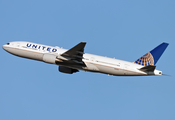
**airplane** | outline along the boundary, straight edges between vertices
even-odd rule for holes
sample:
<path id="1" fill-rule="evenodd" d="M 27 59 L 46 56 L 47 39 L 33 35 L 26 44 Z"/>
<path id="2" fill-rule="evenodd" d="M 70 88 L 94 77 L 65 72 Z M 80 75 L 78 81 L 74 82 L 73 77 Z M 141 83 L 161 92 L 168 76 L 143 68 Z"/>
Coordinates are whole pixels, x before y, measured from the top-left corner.
<path id="1" fill-rule="evenodd" d="M 8 52 L 14 55 L 21 57 L 35 60 L 42 61 L 46 63 L 54 64 L 59 66 L 58 70 L 61 72 L 71 74 L 78 72 L 81 70 L 91 72 L 102 73 L 115 76 L 139 76 L 162 75 L 162 71 L 156 70 L 156 64 L 163 53 L 169 44 L 164 42 L 155 48 L 138 59 L 134 62 L 130 62 L 117 59 L 100 56 L 86 53 L 84 53 L 84 49 L 86 44 L 86 42 L 81 42 L 69 50 L 61 48 L 56 46 L 56 47 L 49 46 L 35 43 L 23 41 L 17 41 L 13 42 L 10 42 L 4 45 L 3 44 L 3 49 Z"/>

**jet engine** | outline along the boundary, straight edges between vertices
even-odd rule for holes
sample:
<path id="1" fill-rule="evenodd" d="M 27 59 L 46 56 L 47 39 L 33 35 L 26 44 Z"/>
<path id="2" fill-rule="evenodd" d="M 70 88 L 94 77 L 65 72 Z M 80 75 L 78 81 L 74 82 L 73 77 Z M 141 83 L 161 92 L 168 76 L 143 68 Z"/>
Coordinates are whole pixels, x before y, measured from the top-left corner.
<path id="1" fill-rule="evenodd" d="M 43 57 L 43 61 L 47 63 L 54 64 L 55 64 L 56 59 L 56 55 L 50 54 L 44 54 Z"/>
<path id="2" fill-rule="evenodd" d="M 66 67 L 63 66 L 59 66 L 59 71 L 65 73 L 72 74 L 76 72 L 79 72 L 79 70 Z"/>

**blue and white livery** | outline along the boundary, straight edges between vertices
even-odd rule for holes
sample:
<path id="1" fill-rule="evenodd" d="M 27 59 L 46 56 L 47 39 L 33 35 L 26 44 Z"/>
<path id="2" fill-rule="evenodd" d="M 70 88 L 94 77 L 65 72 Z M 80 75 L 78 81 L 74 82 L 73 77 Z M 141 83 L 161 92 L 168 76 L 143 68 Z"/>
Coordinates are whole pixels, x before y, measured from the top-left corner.
<path id="1" fill-rule="evenodd" d="M 79 71 L 80 70 L 92 72 L 102 73 L 110 75 L 121 76 L 137 76 L 158 75 L 162 75 L 162 71 L 156 70 L 156 66 L 155 66 L 157 62 L 167 47 L 169 43 L 163 43 L 158 46 L 140 58 L 134 62 L 129 62 L 112 58 L 105 57 L 86 53 L 84 53 L 84 48 L 86 44 L 85 42 L 81 42 L 72 48 L 68 50 L 57 47 L 54 47 L 35 43 L 22 41 L 17 41 L 13 42 L 10 42 L 5 45 L 3 45 L 3 49 L 12 54 L 21 57 L 35 60 L 42 61 L 47 63 L 54 64 L 59 66 L 59 71 L 65 73 L 71 74 Z"/>
<path id="2" fill-rule="evenodd" d="M 160 44 L 160 45 L 149 52 L 142 57 L 140 58 L 136 61 L 134 62 L 136 63 L 143 66 L 154 65 L 156 65 L 157 62 L 161 56 L 163 52 L 164 52 L 168 45 L 167 43 L 164 43 Z"/>

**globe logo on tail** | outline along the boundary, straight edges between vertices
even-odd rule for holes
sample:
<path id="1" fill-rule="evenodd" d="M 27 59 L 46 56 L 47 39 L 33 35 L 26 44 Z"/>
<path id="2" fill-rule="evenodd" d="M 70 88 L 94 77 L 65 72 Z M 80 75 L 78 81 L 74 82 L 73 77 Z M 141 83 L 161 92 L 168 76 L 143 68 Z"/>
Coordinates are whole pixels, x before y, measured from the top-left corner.
<path id="1" fill-rule="evenodd" d="M 135 63 L 143 66 L 154 65 L 154 59 L 151 53 L 149 52 L 143 56 L 133 63 Z"/>

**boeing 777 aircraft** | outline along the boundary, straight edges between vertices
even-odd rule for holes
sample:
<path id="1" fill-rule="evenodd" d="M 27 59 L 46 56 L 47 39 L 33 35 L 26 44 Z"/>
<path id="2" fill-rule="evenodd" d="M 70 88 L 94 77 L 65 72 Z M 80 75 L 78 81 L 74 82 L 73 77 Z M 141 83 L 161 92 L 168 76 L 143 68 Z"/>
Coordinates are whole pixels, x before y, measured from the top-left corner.
<path id="1" fill-rule="evenodd" d="M 140 58 L 134 62 L 129 62 L 112 58 L 104 57 L 96 55 L 84 53 L 84 48 L 86 44 L 86 42 L 81 42 L 72 48 L 68 50 L 57 47 L 53 47 L 45 45 L 29 42 L 19 41 L 15 41 L 17 42 L 12 42 L 8 43 L 5 45 L 3 45 L 3 49 L 12 54 L 17 56 L 31 59 L 41 61 L 52 64 L 55 64 L 59 66 L 59 71 L 65 73 L 71 74 L 79 71 L 80 70 L 94 72 L 100 73 L 104 73 L 109 75 L 122 76 L 137 76 L 158 75 L 162 75 L 162 71 L 156 70 L 156 66 L 155 66 L 157 62 L 167 47 L 169 43 L 163 43 L 158 46 Z"/>

